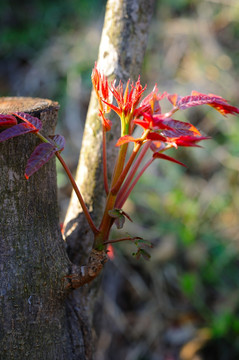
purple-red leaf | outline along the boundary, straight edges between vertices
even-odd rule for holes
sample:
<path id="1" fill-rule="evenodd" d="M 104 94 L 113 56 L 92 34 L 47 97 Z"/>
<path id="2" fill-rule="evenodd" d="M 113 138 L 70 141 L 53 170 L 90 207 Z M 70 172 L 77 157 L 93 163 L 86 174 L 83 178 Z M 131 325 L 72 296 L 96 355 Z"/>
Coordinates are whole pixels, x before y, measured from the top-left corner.
<path id="1" fill-rule="evenodd" d="M 22 112 L 17 112 L 13 114 L 23 121 L 29 124 L 30 124 L 35 127 L 36 131 L 36 132 L 41 130 L 42 126 L 42 124 L 41 120 L 36 117 L 33 117 L 32 115 Z"/>
<path id="2" fill-rule="evenodd" d="M 192 124 L 176 120 L 172 119 L 168 119 L 170 120 L 164 120 L 163 122 L 166 126 L 166 124 L 172 129 L 170 130 L 164 130 L 161 134 L 167 137 L 175 137 L 184 136 L 201 135 L 201 134 L 198 129 L 194 126 Z"/>
<path id="3" fill-rule="evenodd" d="M 1 129 L 8 128 L 17 124 L 17 121 L 15 117 L 11 115 L 6 115 L 0 114 L 0 127 Z"/>
<path id="4" fill-rule="evenodd" d="M 226 100 L 221 97 L 217 95 L 211 94 L 204 94 L 196 91 L 192 91 L 191 95 L 183 97 L 181 97 L 175 94 L 171 95 L 168 95 L 168 98 L 171 103 L 178 108 L 183 110 L 188 108 L 191 107 L 203 105 L 207 105 L 211 106 L 221 113 L 221 114 L 225 116 L 227 114 L 238 114 L 239 112 L 239 108 L 236 107 L 229 104 Z"/>
<path id="5" fill-rule="evenodd" d="M 35 149 L 28 160 L 25 172 L 25 176 L 27 180 L 33 173 L 34 173 L 38 170 L 46 163 L 50 160 L 58 149 L 52 144 L 48 143 L 40 143 Z"/>
<path id="6" fill-rule="evenodd" d="M 0 142 L 7 140 L 14 137 L 22 135 L 27 133 L 36 132 L 36 128 L 30 124 L 25 123 L 21 123 L 8 128 L 0 133 Z"/>
<path id="7" fill-rule="evenodd" d="M 54 146 L 58 148 L 58 151 L 63 151 L 65 146 L 65 139 L 62 135 L 56 134 L 57 135 L 49 136 L 50 140 Z"/>

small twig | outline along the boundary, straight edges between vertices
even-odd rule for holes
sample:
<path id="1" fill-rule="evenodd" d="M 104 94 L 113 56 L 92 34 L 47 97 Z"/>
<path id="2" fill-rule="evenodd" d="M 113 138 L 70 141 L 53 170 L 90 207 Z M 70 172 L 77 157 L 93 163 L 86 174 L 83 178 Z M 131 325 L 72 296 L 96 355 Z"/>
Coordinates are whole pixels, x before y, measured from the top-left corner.
<path id="1" fill-rule="evenodd" d="M 115 243 L 124 241 L 128 241 L 131 240 L 129 241 L 139 240 L 142 238 L 138 237 L 132 237 L 134 238 L 130 237 L 126 237 L 126 238 L 115 239 L 113 240 L 109 240 L 103 243 L 103 245 L 105 245 Z"/>
<path id="2" fill-rule="evenodd" d="M 100 231 L 96 228 L 96 227 L 91 217 L 88 209 L 86 206 L 79 189 L 68 167 L 63 159 L 59 153 L 60 152 L 56 152 L 55 154 L 59 160 L 67 174 L 69 179 L 76 194 L 78 198 L 81 205 L 83 211 L 90 227 L 95 235 L 96 234 Z"/>

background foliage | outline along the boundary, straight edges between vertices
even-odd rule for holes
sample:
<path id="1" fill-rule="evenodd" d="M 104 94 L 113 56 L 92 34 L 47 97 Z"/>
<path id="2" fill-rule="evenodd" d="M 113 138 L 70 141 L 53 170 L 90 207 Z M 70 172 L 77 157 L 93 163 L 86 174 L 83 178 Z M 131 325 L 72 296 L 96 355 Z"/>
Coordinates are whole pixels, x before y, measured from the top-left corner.
<path id="1" fill-rule="evenodd" d="M 130 254 L 135 250 L 131 244 L 115 246 L 115 257 L 108 265 L 104 275 L 99 304 L 101 318 L 96 318 L 99 340 L 96 352 L 96 359 L 124 359 L 128 360 L 183 359 L 235 360 L 239 358 L 239 278 L 238 259 L 239 227 L 239 192 L 238 188 L 239 150 L 239 119 L 231 117 L 224 118 L 208 106 L 200 110 L 194 109 L 183 113 L 182 119 L 189 120 L 212 139 L 204 143 L 204 149 L 188 149 L 176 151 L 177 158 L 188 165 L 187 171 L 176 165 L 160 161 L 144 177 L 126 205 L 126 210 L 134 220 L 134 224 L 128 224 L 124 231 L 137 236 L 143 236 L 154 244 L 151 262 L 137 261 Z M 97 55 L 106 1 L 92 0 L 48 1 L 38 0 L 30 1 L 3 0 L 1 4 L 0 23 L 0 96 L 33 96 L 50 98 L 59 101 L 61 105 L 59 132 L 64 134 L 68 143 L 64 155 L 73 171 L 76 166 L 91 87 L 90 76 Z M 156 80 L 161 90 L 186 95 L 193 90 L 220 95 L 239 107 L 238 80 L 239 76 L 239 6 L 236 0 L 203 0 L 158 0 L 151 28 L 145 62 L 141 77 L 143 83 L 147 82 L 149 91 Z M 70 193 L 70 189 L 64 175 L 59 171 L 60 205 L 63 219 Z"/>

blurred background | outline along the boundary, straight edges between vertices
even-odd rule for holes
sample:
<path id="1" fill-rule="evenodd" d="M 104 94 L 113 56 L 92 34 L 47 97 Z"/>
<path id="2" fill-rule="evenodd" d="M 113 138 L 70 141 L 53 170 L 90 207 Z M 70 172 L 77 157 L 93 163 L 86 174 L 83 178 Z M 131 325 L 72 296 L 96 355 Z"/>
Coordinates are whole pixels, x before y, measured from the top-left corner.
<path id="1" fill-rule="evenodd" d="M 96 349 L 96 360 L 239 360 L 239 185 L 239 119 L 231 116 L 224 118 L 209 106 L 184 111 L 177 119 L 190 121 L 213 139 L 203 143 L 203 149 L 180 149 L 171 153 L 188 166 L 186 170 L 178 165 L 162 161 L 156 163 L 139 183 L 126 205 L 125 209 L 134 220 L 133 224 L 126 224 L 124 232 L 150 240 L 153 244 L 150 261 L 137 260 L 131 255 L 135 250 L 133 245 L 125 243 L 114 246 L 114 256 L 105 269 L 96 310 L 96 331 L 99 339 Z M 67 145 L 63 155 L 74 173 L 77 164 L 85 118 L 91 89 L 90 73 L 97 57 L 106 0 L 31 0 L 1 0 L 0 20 L 0 96 L 27 96 L 49 98 L 59 102 L 61 106 L 57 132 L 65 136 Z M 235 106 L 239 106 L 239 4 L 237 0 L 156 0 L 156 7 L 150 30 L 147 51 L 141 77 L 142 83 L 148 83 L 148 90 L 152 89 L 156 80 L 160 90 L 187 96 L 193 89 L 206 93 L 215 93 L 227 99 Z M 58 173 L 59 196 L 62 221 L 66 210 L 71 189 L 59 166 Z"/>

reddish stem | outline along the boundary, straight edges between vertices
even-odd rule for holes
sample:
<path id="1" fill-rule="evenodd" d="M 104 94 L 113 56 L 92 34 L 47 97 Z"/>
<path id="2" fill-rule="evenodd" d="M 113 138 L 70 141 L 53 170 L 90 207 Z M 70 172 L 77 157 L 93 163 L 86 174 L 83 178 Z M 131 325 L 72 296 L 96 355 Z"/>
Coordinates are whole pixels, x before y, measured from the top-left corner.
<path id="1" fill-rule="evenodd" d="M 139 237 L 133 237 L 135 238 L 130 237 L 126 237 L 124 238 L 123 238 L 112 240 L 105 241 L 103 244 L 104 245 L 115 243 L 125 241 L 129 241 L 127 240 L 133 241 L 138 239 L 142 239 Z"/>
<path id="2" fill-rule="evenodd" d="M 106 195 L 108 195 L 109 191 L 108 181 L 107 172 L 107 161 L 106 144 L 106 132 L 103 125 L 102 126 L 102 131 L 103 137 L 102 142 L 103 140 L 103 172 L 104 184 Z"/>
<path id="3" fill-rule="evenodd" d="M 142 144 L 143 143 L 137 143 L 134 148 L 134 149 L 129 158 L 125 166 L 118 179 L 116 183 L 111 190 L 112 194 L 117 194 L 121 186 L 124 181 L 133 162 Z"/>
<path id="4" fill-rule="evenodd" d="M 126 179 L 117 196 L 116 205 L 117 208 L 118 206 L 118 202 L 120 202 L 121 197 L 123 197 L 125 192 L 126 192 L 128 187 L 131 182 L 141 163 L 145 155 L 151 144 L 151 141 L 148 141 L 143 147 L 133 166 Z"/>
<path id="5" fill-rule="evenodd" d="M 136 143 L 132 153 L 131 154 L 123 170 L 115 183 L 113 183 L 111 191 L 114 195 L 118 193 L 122 184 L 124 181 L 132 164 L 142 145 L 144 140 L 146 139 L 148 134 L 151 131 L 147 130 L 143 133 L 143 134 L 141 138 L 139 139 L 140 141 Z"/>
<path id="6" fill-rule="evenodd" d="M 68 177 L 77 196 L 81 205 L 83 211 L 87 220 L 89 225 L 93 232 L 95 234 L 99 233 L 99 231 L 96 227 L 94 223 L 86 206 L 79 189 L 68 167 L 63 159 L 59 153 L 60 152 L 56 152 L 55 154 L 59 160 L 68 176 Z"/>
<path id="7" fill-rule="evenodd" d="M 122 208 L 125 202 L 129 196 L 131 192 L 137 183 L 140 178 L 146 170 L 151 164 L 151 163 L 156 159 L 152 157 L 144 166 L 135 178 L 131 185 L 121 198 L 117 204 L 118 209 L 119 208 Z"/>

